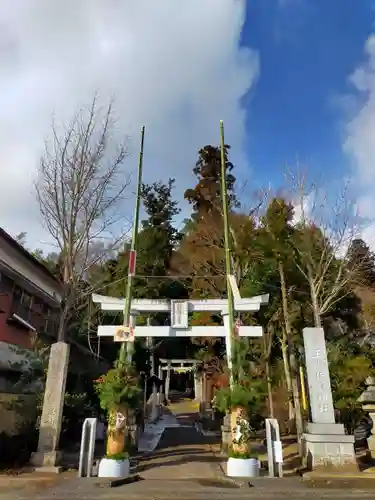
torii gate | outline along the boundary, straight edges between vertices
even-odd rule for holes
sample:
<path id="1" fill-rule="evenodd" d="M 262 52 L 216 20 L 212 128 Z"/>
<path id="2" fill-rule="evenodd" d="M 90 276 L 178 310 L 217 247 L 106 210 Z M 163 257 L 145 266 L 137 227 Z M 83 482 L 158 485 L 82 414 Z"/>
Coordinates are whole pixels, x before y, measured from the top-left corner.
<path id="1" fill-rule="evenodd" d="M 202 364 L 202 361 L 195 359 L 179 359 L 173 358 L 169 359 L 161 358 L 159 360 L 160 363 L 159 368 L 159 379 L 164 380 L 163 371 L 166 371 L 165 388 L 164 395 L 167 402 L 169 398 L 169 389 L 170 385 L 171 371 L 181 372 L 194 371 L 198 364 Z M 194 383 L 195 399 L 198 399 L 197 380 L 196 373 L 194 376 Z"/>
<path id="2" fill-rule="evenodd" d="M 232 350 L 231 341 L 233 332 L 230 332 L 227 299 L 218 299 L 196 300 L 191 299 L 181 300 L 163 300 L 133 299 L 131 303 L 130 322 L 132 333 L 127 340 L 134 341 L 134 337 L 226 337 L 226 350 L 228 369 L 232 371 Z M 237 291 L 235 295 L 234 306 L 234 312 L 254 312 L 259 310 L 262 305 L 268 304 L 269 294 L 261 295 L 250 298 L 241 298 Z M 171 314 L 171 326 L 135 326 L 135 317 L 141 313 L 157 313 L 166 312 Z M 189 326 L 189 314 L 195 312 L 209 312 L 222 314 L 224 326 Z M 93 294 L 92 299 L 94 303 L 99 304 L 102 310 L 114 314 L 124 311 L 125 299 Z M 108 336 L 123 342 L 124 338 L 115 338 L 124 329 L 123 325 L 99 325 L 98 330 L 98 336 Z M 261 337 L 263 333 L 261 326 L 247 326 L 237 323 L 236 327 L 237 335 L 245 337 Z"/>

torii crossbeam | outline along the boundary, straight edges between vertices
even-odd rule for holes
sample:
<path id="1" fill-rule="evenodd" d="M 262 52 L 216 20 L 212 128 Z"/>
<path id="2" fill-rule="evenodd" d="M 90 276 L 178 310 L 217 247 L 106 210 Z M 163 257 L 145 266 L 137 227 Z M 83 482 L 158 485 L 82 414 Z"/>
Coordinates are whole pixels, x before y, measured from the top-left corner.
<path id="1" fill-rule="evenodd" d="M 227 299 L 191 300 L 161 300 L 133 299 L 131 305 L 131 315 L 134 324 L 135 317 L 141 313 L 166 312 L 171 314 L 171 326 L 137 326 L 134 331 L 134 337 L 222 337 L 226 336 Z M 194 312 L 210 312 L 222 314 L 224 321 L 224 326 L 189 326 L 188 315 Z M 259 310 L 261 306 L 267 304 L 269 299 L 269 295 L 262 295 L 251 298 L 236 300 L 234 306 L 235 312 L 254 312 Z M 102 310 L 111 313 L 117 313 L 124 310 L 124 299 L 93 294 L 93 302 L 99 304 Z M 252 326 L 238 325 L 237 332 L 239 336 L 250 337 L 262 337 L 262 326 Z M 121 325 L 99 325 L 97 335 L 114 337 Z"/>

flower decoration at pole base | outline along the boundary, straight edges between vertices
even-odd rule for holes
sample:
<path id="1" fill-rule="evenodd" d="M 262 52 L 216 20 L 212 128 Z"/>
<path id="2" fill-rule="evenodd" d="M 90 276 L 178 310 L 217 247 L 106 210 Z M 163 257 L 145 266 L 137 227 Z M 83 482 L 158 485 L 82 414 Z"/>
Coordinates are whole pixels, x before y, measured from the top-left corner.
<path id="1" fill-rule="evenodd" d="M 106 456 L 101 460 L 98 473 L 99 477 L 115 478 L 128 476 L 130 468 L 128 452 L 126 451 L 127 431 L 127 426 L 129 410 L 134 409 L 138 406 L 139 401 L 140 389 L 137 377 L 132 363 L 117 362 L 114 368 L 108 371 L 108 373 L 95 381 L 95 389 L 99 397 L 101 406 L 108 413 L 108 428 L 107 437 Z"/>
<path id="2" fill-rule="evenodd" d="M 234 346 L 235 353 L 233 365 L 233 383 L 229 384 L 230 377 L 221 377 L 217 392 L 215 394 L 214 402 L 215 408 L 221 412 L 230 415 L 231 435 L 231 445 L 228 452 L 227 475 L 231 477 L 255 477 L 259 475 L 260 464 L 256 454 L 251 448 L 250 442 L 251 436 L 251 426 L 249 420 L 249 415 L 257 414 L 260 409 L 266 393 L 266 388 L 263 380 L 258 377 L 253 376 L 251 366 L 246 358 L 248 350 L 241 339 L 235 339 Z"/>
<path id="3" fill-rule="evenodd" d="M 259 474 L 260 464 L 256 454 L 252 450 L 250 445 L 251 431 L 248 415 L 254 413 L 262 397 L 261 388 L 256 380 L 241 379 L 241 382 L 235 382 L 232 387 L 223 387 L 216 392 L 215 397 L 215 406 L 219 411 L 230 414 L 232 442 L 228 453 L 227 474 L 230 477 L 257 477 Z"/>

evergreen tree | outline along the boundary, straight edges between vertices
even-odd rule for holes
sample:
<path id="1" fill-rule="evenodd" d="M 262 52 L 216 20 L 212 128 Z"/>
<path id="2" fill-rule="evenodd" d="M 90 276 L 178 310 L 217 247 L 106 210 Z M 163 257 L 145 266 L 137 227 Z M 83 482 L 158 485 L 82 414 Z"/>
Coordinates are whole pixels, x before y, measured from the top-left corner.
<path id="1" fill-rule="evenodd" d="M 221 151 L 219 147 L 208 145 L 199 151 L 199 157 L 193 171 L 198 180 L 195 188 L 186 190 L 184 196 L 192 206 L 193 212 L 192 219 L 196 221 L 208 215 L 222 214 L 221 185 Z M 229 160 L 228 157 L 230 146 L 226 144 L 225 149 L 226 175 L 229 209 L 235 208 L 238 204 L 234 189 L 236 179 L 232 173 L 234 166 Z"/>
<path id="2" fill-rule="evenodd" d="M 347 257 L 348 259 L 348 267 L 351 269 L 357 269 L 359 276 L 359 281 L 362 281 L 364 285 L 369 286 L 373 286 L 375 283 L 375 258 L 374 254 L 370 249 L 363 239 L 358 238 L 353 240 L 349 249 Z"/>
<path id="3" fill-rule="evenodd" d="M 168 183 L 156 182 L 150 185 L 143 184 L 141 194 L 144 208 L 147 218 L 142 221 L 142 228 L 139 234 L 137 261 L 137 276 L 144 276 L 135 280 L 134 286 L 135 296 L 145 298 L 177 298 L 182 292 L 180 284 L 164 278 L 168 275 L 170 267 L 170 261 L 176 246 L 180 239 L 180 234 L 174 225 L 173 218 L 180 213 L 178 203 L 171 197 L 175 179 L 169 179 Z"/>

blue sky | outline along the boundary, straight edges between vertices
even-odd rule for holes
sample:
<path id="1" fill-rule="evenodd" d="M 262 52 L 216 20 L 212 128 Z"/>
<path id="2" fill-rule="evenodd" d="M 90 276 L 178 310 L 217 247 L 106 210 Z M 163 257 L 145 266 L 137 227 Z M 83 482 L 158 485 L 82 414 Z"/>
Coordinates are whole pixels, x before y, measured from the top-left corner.
<path id="1" fill-rule="evenodd" d="M 346 115 L 339 104 L 341 96 L 353 90 L 348 84 L 348 78 L 364 57 L 364 45 L 374 26 L 375 14 L 372 1 L 368 0 L 270 0 L 248 0 L 246 18 L 242 34 L 242 45 L 250 47 L 259 51 L 260 65 L 259 80 L 243 101 L 247 110 L 246 133 L 246 150 L 250 164 L 255 170 L 254 174 L 261 184 L 280 177 L 280 165 L 285 161 L 294 164 L 297 156 L 310 172 L 324 173 L 324 179 L 339 177 L 350 168 L 350 160 L 343 150 L 344 131 L 342 125 Z"/>

